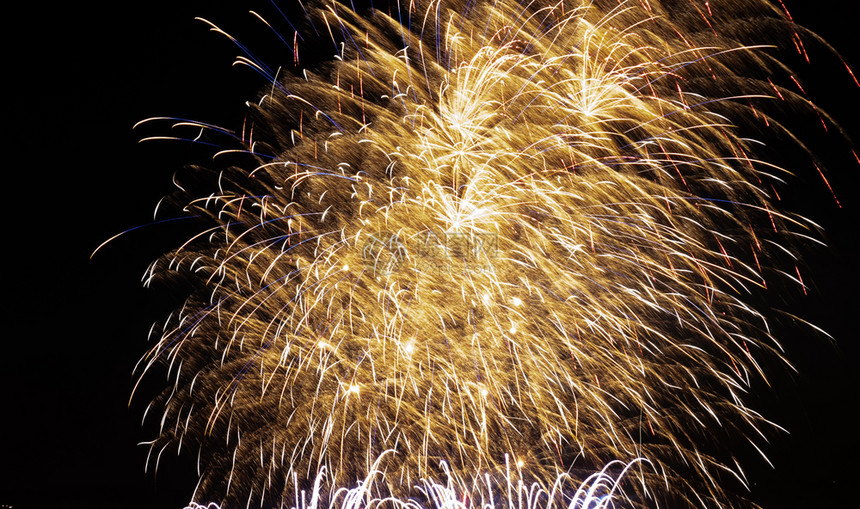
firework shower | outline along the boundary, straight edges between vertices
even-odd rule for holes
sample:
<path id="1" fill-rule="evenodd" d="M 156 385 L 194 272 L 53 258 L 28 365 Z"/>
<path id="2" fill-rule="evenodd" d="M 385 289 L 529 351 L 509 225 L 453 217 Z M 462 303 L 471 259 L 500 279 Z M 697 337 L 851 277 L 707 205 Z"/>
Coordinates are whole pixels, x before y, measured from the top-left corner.
<path id="1" fill-rule="evenodd" d="M 744 27 L 748 16 L 782 29 L 788 41 L 797 35 L 782 13 L 764 2 L 617 2 L 435 2 L 358 13 L 338 3 L 308 6 L 308 20 L 335 43 L 338 59 L 314 72 L 279 76 L 250 107 L 247 123 L 234 141 L 254 164 L 215 171 L 209 191 L 194 197 L 179 191 L 171 200 L 205 223 L 201 233 L 151 266 L 147 279 L 185 277 L 194 289 L 185 305 L 162 325 L 164 333 L 140 365 L 143 376 L 154 366 L 167 366 L 172 382 L 154 402 L 162 432 L 151 444 L 153 465 L 165 450 L 188 446 L 201 452 L 201 480 L 195 502 L 290 504 L 296 477 L 308 488 L 324 470 L 331 492 L 378 473 L 367 496 L 407 496 L 424 480 L 451 477 L 463 490 L 502 490 L 512 479 L 549 486 L 564 472 L 578 472 L 579 481 L 615 461 L 648 465 L 628 471 L 624 498 L 630 505 L 677 504 L 712 506 L 736 500 L 727 485 L 746 483 L 741 465 L 719 445 L 740 436 L 757 452 L 778 426 L 745 405 L 745 392 L 766 374 L 760 359 L 782 359 L 764 315 L 747 303 L 776 279 L 802 283 L 793 248 L 815 234 L 815 224 L 779 209 L 775 195 L 790 171 L 758 158 L 758 134 L 776 132 L 773 102 L 804 103 L 796 91 L 766 78 L 781 67 Z M 263 63 L 245 55 L 243 62 L 275 77 Z M 214 127 L 182 120 L 191 133 Z"/>

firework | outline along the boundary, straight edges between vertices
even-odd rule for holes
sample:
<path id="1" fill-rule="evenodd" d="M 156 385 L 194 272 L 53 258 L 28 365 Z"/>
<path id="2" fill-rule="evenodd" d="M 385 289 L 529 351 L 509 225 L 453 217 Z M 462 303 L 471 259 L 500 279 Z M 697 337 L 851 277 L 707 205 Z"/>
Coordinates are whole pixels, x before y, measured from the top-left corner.
<path id="1" fill-rule="evenodd" d="M 507 500 L 498 501 L 519 509 L 551 509 L 555 506 L 571 509 L 608 509 L 616 507 L 615 503 L 623 499 L 621 480 L 626 473 L 644 460 L 640 458 L 625 465 L 614 461 L 578 484 L 565 474 L 559 475 L 549 490 L 538 484 L 527 486 L 521 481 L 515 482 L 508 475 L 506 490 Z M 447 482 L 443 484 L 427 480 L 423 480 L 420 490 L 436 509 L 456 508 L 461 509 L 481 508 L 486 509 L 496 509 L 493 491 L 497 486 L 489 480 L 464 492 L 459 492 L 460 482 L 448 473 Z M 371 498 L 375 472 L 371 472 L 368 477 L 354 488 L 339 488 L 328 504 L 328 509 L 351 509 L 389 507 L 396 509 L 423 509 L 421 505 L 412 500 L 387 499 Z M 323 470 L 317 477 L 309 493 L 299 489 L 299 482 L 295 483 L 294 497 L 287 505 L 292 509 L 319 509 L 326 494 L 321 493 L 325 475 Z M 203 505 L 192 502 L 186 509 L 220 509 L 220 505 L 213 503 Z M 477 494 L 479 498 L 472 498 Z"/>
<path id="2" fill-rule="evenodd" d="M 794 278 L 786 238 L 810 225 L 773 209 L 771 194 L 785 171 L 756 157 L 747 129 L 754 122 L 781 130 L 760 103 L 794 94 L 756 76 L 780 65 L 762 48 L 750 45 L 742 20 L 754 16 L 761 26 L 789 26 L 766 2 L 606 1 L 588 2 L 433 1 L 358 13 L 336 2 L 307 7 L 308 19 L 336 44 L 337 59 L 314 72 L 276 78 L 253 105 L 238 140 L 252 164 L 221 169 L 206 192 L 177 197 L 184 209 L 204 224 L 199 234 L 151 266 L 145 280 L 183 276 L 193 289 L 186 303 L 164 323 L 161 338 L 140 363 L 142 374 L 165 365 L 171 384 L 153 403 L 162 427 L 150 450 L 155 465 L 166 450 L 197 449 L 201 478 L 193 499 L 232 506 L 289 504 L 289 481 L 324 478 L 330 487 L 348 486 L 376 471 L 375 496 L 408 495 L 419 482 L 449 473 L 463 487 L 484 479 L 501 487 L 513 477 L 526 484 L 599 469 L 608 462 L 649 458 L 655 469 L 630 471 L 629 502 L 635 505 L 661 501 L 706 506 L 724 503 L 726 479 L 745 480 L 738 462 L 720 445 L 741 436 L 755 447 L 774 426 L 744 404 L 744 392 L 764 375 L 759 358 L 781 358 L 763 316 L 745 301 L 772 277 Z M 245 56 L 241 61 L 267 74 L 264 64 Z M 194 129 L 214 127 L 185 121 Z"/>

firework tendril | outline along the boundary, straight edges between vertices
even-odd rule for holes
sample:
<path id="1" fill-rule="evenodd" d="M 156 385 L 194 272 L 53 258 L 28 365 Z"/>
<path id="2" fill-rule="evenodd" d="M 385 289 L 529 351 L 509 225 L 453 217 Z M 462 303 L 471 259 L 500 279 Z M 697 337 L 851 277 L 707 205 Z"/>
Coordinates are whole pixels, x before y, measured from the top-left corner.
<path id="1" fill-rule="evenodd" d="M 731 499 L 725 486 L 745 480 L 740 464 L 722 444 L 745 441 L 756 451 L 775 426 L 744 404 L 746 391 L 765 376 L 761 358 L 783 360 L 764 317 L 749 303 L 774 277 L 800 281 L 792 263 L 792 238 L 815 228 L 804 220 L 777 211 L 772 196 L 787 171 L 756 156 L 759 143 L 750 137 L 750 126 L 790 139 L 778 120 L 767 115 L 767 103 L 804 99 L 766 78 L 783 65 L 750 37 L 773 25 L 798 45 L 800 38 L 783 13 L 764 1 L 436 1 L 361 11 L 328 1 L 307 5 L 307 21 L 338 47 L 334 61 L 297 76 L 282 73 L 250 107 L 239 150 L 255 162 L 215 171 L 212 189 L 196 196 L 178 192 L 178 204 L 204 224 L 199 234 L 150 266 L 145 280 L 182 277 L 192 288 L 186 303 L 163 324 L 163 334 L 138 367 L 141 375 L 165 366 L 171 383 L 152 405 L 162 425 L 149 460 L 156 465 L 165 451 L 191 448 L 199 453 L 200 481 L 193 500 L 231 507 L 288 506 L 292 481 L 349 487 L 374 472 L 373 496 L 410 496 L 422 481 L 450 475 L 464 486 L 494 484 L 500 501 L 511 478 L 548 485 L 561 474 L 585 479 L 605 465 L 649 459 L 626 473 L 625 501 L 633 506 L 721 506 Z M 261 62 L 243 57 L 243 62 L 267 74 Z M 214 125 L 179 122 L 215 133 Z"/>

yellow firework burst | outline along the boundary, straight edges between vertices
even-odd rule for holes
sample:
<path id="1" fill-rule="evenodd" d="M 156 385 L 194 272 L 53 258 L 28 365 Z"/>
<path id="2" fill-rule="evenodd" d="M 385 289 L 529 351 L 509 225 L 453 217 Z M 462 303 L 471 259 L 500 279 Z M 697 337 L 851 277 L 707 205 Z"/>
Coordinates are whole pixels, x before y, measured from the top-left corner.
<path id="1" fill-rule="evenodd" d="M 380 493 L 403 494 L 447 464 L 464 483 L 513 471 L 523 480 L 555 479 L 559 473 L 598 469 L 610 461 L 649 458 L 655 473 L 637 472 L 631 504 L 656 500 L 707 506 L 723 503 L 726 477 L 744 478 L 742 469 L 719 445 L 729 437 L 748 437 L 753 446 L 771 424 L 744 404 L 744 391 L 764 374 L 757 358 L 779 353 L 763 317 L 744 300 L 764 282 L 763 267 L 782 252 L 780 232 L 803 231 L 808 225 L 774 210 L 769 194 L 784 170 L 755 158 L 755 142 L 736 124 L 756 117 L 779 129 L 755 104 L 786 91 L 738 71 L 777 68 L 779 64 L 742 37 L 744 17 L 780 25 L 783 17 L 765 2 L 537 1 L 411 2 L 389 13 L 371 10 L 360 15 L 337 3 L 323 3 L 309 16 L 339 44 L 336 61 L 314 73 L 277 79 L 253 107 L 242 140 L 257 164 L 221 171 L 214 193 L 184 203 L 187 210 L 210 221 L 201 233 L 151 267 L 149 277 L 182 272 L 195 286 L 188 302 L 165 324 L 163 337 L 141 362 L 144 374 L 156 365 L 168 365 L 172 384 L 154 403 L 161 412 L 161 435 L 151 443 L 154 459 L 168 448 L 193 447 L 200 450 L 202 474 L 195 500 L 279 505 L 292 478 L 314 479 L 324 468 L 331 486 L 347 486 L 378 468 Z"/>

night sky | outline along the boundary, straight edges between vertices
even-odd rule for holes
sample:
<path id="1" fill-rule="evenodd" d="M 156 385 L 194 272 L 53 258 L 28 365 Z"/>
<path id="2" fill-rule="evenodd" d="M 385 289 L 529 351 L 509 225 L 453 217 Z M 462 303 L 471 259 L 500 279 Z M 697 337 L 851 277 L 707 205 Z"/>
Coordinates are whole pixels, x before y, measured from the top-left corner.
<path id="1" fill-rule="evenodd" d="M 5 81 L 14 83 L 5 101 L 13 107 L 5 129 L 12 134 L 4 174 L 7 200 L 5 273 L 11 278 L 3 337 L 0 454 L 0 503 L 19 508 L 183 508 L 196 482 L 192 458 L 165 457 L 156 476 L 143 473 L 147 448 L 135 445 L 154 436 L 153 427 L 140 427 L 145 397 L 128 404 L 134 364 L 149 346 L 146 339 L 150 325 L 165 316 L 179 301 L 166 289 L 143 289 L 139 279 L 150 262 L 190 233 L 182 224 L 144 227 L 120 237 L 90 259 L 93 249 L 116 233 L 151 222 L 156 202 L 172 190 L 171 175 L 186 163 L 205 163 L 205 152 L 181 143 L 137 143 L 142 133 L 131 130 L 134 123 L 151 116 L 175 116 L 240 129 L 246 102 L 266 83 L 247 68 L 230 66 L 238 50 L 193 17 L 208 17 L 242 39 L 262 40 L 247 10 L 257 3 L 185 1 L 180 8 L 162 0 L 139 3 L 49 6 L 34 2 L 6 15 L 7 25 L 23 27 L 5 46 Z M 772 297 L 771 306 L 800 315 L 835 336 L 835 344 L 779 320 L 773 324 L 798 372 L 778 371 L 768 386 L 758 386 L 751 405 L 791 432 L 773 436 L 768 452 L 774 468 L 752 458 L 743 466 L 754 485 L 752 499 L 771 508 L 852 507 L 858 471 L 858 375 L 860 320 L 858 235 L 860 228 L 860 167 L 834 129 L 825 136 L 820 125 L 810 122 L 793 127 L 823 161 L 841 209 L 808 161 L 797 159 L 797 178 L 791 181 L 782 206 L 822 225 L 828 248 L 804 248 L 802 271 L 809 295 L 796 290 Z M 810 97 L 834 117 L 855 140 L 860 140 L 860 93 L 837 57 L 816 49 L 811 65 L 799 64 L 798 73 Z M 822 36 L 860 71 L 856 7 L 850 1 L 786 1 L 796 21 Z M 291 55 L 283 51 L 283 64 L 290 65 Z"/>

